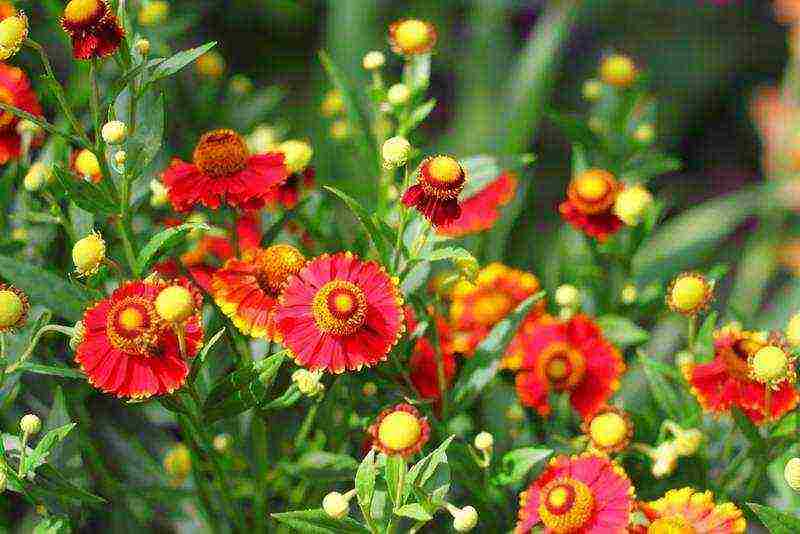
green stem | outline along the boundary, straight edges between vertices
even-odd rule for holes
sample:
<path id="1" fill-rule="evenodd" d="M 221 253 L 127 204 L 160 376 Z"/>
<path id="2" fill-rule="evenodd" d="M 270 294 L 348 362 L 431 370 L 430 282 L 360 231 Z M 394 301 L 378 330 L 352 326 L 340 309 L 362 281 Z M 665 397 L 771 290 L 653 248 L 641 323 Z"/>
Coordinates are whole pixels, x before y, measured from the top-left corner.
<path id="1" fill-rule="evenodd" d="M 205 455 L 202 449 L 199 445 L 194 434 L 193 424 L 188 416 L 179 414 L 178 419 L 179 425 L 182 429 L 186 443 L 193 457 L 192 466 L 192 470 L 195 483 L 198 488 L 198 493 L 200 497 L 200 506 L 212 532 L 218 532 L 221 530 L 217 525 L 217 520 L 212 503 L 210 483 L 198 465 L 202 462 L 204 463 Z"/>
<path id="2" fill-rule="evenodd" d="M 301 449 L 304 444 L 316 418 L 319 406 L 319 402 L 315 402 L 310 408 L 295 439 L 295 447 L 297 450 Z"/>
<path id="3" fill-rule="evenodd" d="M 139 268 L 136 253 L 131 238 L 129 224 L 126 217 L 119 216 L 116 220 L 116 226 L 122 240 L 127 262 L 132 273 L 136 276 L 140 276 Z"/>
<path id="4" fill-rule="evenodd" d="M 267 532 L 267 524 L 269 512 L 269 486 L 267 477 L 269 468 L 269 427 L 265 418 L 253 417 L 251 424 L 251 435 L 255 454 L 254 461 L 256 490 L 253 497 L 254 531 L 258 533 Z"/>
<path id="5" fill-rule="evenodd" d="M 71 338 L 74 333 L 74 328 L 60 325 L 50 324 L 52 325 L 46 325 L 40 328 L 23 354 L 11 365 L 5 369 L 5 373 L 8 374 L 15 372 L 31 355 L 35 349 L 41 337 L 48 332 L 57 332 Z"/>

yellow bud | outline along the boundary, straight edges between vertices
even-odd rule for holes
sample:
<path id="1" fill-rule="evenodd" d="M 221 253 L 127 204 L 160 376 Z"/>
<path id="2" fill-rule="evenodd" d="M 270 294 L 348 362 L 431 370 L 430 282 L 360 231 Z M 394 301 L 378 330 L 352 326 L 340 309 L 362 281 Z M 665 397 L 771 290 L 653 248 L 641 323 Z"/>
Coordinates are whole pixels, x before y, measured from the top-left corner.
<path id="1" fill-rule="evenodd" d="M 635 285 L 631 283 L 624 286 L 621 292 L 621 300 L 623 304 L 628 305 L 633 304 L 636 300 L 638 296 L 638 291 Z"/>
<path id="2" fill-rule="evenodd" d="M 621 88 L 630 86 L 636 78 L 637 74 L 636 66 L 631 58 L 623 55 L 615 54 L 603 59 L 600 66 L 600 74 L 601 78 L 606 84 Z"/>
<path id="3" fill-rule="evenodd" d="M 478 515 L 476 509 L 471 506 L 466 506 L 458 510 L 453 512 L 453 527 L 456 532 L 468 532 L 472 530 L 477 526 L 478 520 Z"/>
<path id="4" fill-rule="evenodd" d="M 652 194 L 645 188 L 639 184 L 626 188 L 618 194 L 613 209 L 614 213 L 628 226 L 635 226 L 639 224 L 647 208 L 652 204 L 653 200 Z"/>
<path id="5" fill-rule="evenodd" d="M 15 327 L 23 320 L 27 312 L 27 303 L 24 294 L 12 287 L 0 285 L 0 302 L 0 333 Z"/>
<path id="6" fill-rule="evenodd" d="M 652 473 L 655 478 L 663 478 L 672 474 L 677 466 L 678 456 L 677 450 L 674 441 L 665 441 L 650 453 L 654 461 L 652 468 Z"/>
<path id="7" fill-rule="evenodd" d="M 41 429 L 42 424 L 40 418 L 34 414 L 27 414 L 21 418 L 20 423 L 20 427 L 23 433 L 32 436 L 38 434 Z"/>
<path id="8" fill-rule="evenodd" d="M 711 287 L 708 281 L 702 275 L 690 273 L 683 273 L 676 278 L 672 283 L 669 290 L 667 298 L 667 302 L 671 309 L 686 315 L 693 315 L 706 305 L 711 296 Z"/>
<path id="9" fill-rule="evenodd" d="M 232 441 L 232 437 L 226 433 L 222 433 L 215 436 L 213 440 L 213 445 L 214 449 L 218 452 L 223 453 L 227 452 L 230 448 Z"/>
<path id="10" fill-rule="evenodd" d="M 605 448 L 614 448 L 626 441 L 628 433 L 628 426 L 625 420 L 620 414 L 613 411 L 609 411 L 598 415 L 592 419 L 589 425 L 589 435 L 593 442 L 599 446 Z"/>
<path id="11" fill-rule="evenodd" d="M 126 151 L 122 150 L 118 150 L 114 155 L 114 159 L 116 164 L 120 167 L 122 167 L 125 163 L 127 159 L 127 155 Z"/>
<path id="12" fill-rule="evenodd" d="M 391 450 L 398 451 L 409 448 L 419 440 L 422 432 L 422 427 L 418 419 L 413 415 L 404 411 L 394 411 L 382 419 L 378 431 L 378 439 L 385 447 Z"/>
<path id="13" fill-rule="evenodd" d="M 134 46 L 136 50 L 140 55 L 144 56 L 148 55 L 151 47 L 150 41 L 144 38 L 140 38 L 135 42 Z"/>
<path id="14" fill-rule="evenodd" d="M 75 243 L 72 250 L 72 258 L 79 276 L 89 276 L 95 274 L 105 259 L 106 246 L 101 234 L 94 232 Z"/>
<path id="15" fill-rule="evenodd" d="M 362 64 L 365 70 L 374 70 L 379 69 L 384 66 L 385 62 L 385 56 L 382 52 L 378 51 L 370 51 L 363 57 Z"/>
<path id="16" fill-rule="evenodd" d="M 89 178 L 101 174 L 100 164 L 94 153 L 87 149 L 82 149 L 78 154 L 75 160 L 74 165 L 75 168 L 80 175 L 85 178 Z"/>
<path id="17" fill-rule="evenodd" d="M 163 465 L 165 472 L 177 482 L 179 482 L 186 478 L 191 471 L 191 455 L 188 447 L 182 444 L 177 444 L 168 451 L 163 460 Z"/>
<path id="18" fill-rule="evenodd" d="M 276 146 L 279 140 L 277 132 L 275 128 L 265 125 L 260 125 L 254 129 L 252 133 L 248 135 L 246 140 L 249 150 L 254 154 L 263 154 L 273 150 Z"/>
<path id="19" fill-rule="evenodd" d="M 800 492 L 800 458 L 794 457 L 789 460 L 785 466 L 784 477 L 788 486 L 796 492 Z"/>
<path id="20" fill-rule="evenodd" d="M 391 86 L 387 93 L 387 101 L 394 106 L 400 106 L 408 102 L 411 92 L 409 88 L 405 84 L 399 83 Z"/>
<path id="21" fill-rule="evenodd" d="M 421 20 L 413 19 L 408 19 L 392 24 L 390 31 L 394 49 L 398 54 L 409 55 L 414 55 L 428 52 L 435 42 L 436 38 L 436 34 L 435 30 L 431 24 Z"/>
<path id="22" fill-rule="evenodd" d="M 297 369 L 292 375 L 292 380 L 297 386 L 301 393 L 309 397 L 315 397 L 323 393 L 325 388 L 324 385 L 320 381 L 322 374 L 321 372 L 317 371 L 312 372 L 305 369 Z"/>
<path id="23" fill-rule="evenodd" d="M 494 438 L 492 434 L 485 431 L 481 431 L 474 439 L 474 447 L 480 451 L 489 451 L 493 448 L 494 442 Z"/>
<path id="24" fill-rule="evenodd" d="M 347 516 L 349 513 L 349 499 L 344 495 L 338 492 L 330 492 L 324 498 L 322 504 L 323 509 L 327 515 L 333 519 L 340 520 Z"/>
<path id="25" fill-rule="evenodd" d="M 600 81 L 595 79 L 589 79 L 583 84 L 582 91 L 583 98 L 589 101 L 596 101 L 602 95 L 602 91 L 603 87 Z"/>
<path id="26" fill-rule="evenodd" d="M 170 323 L 180 323 L 186 320 L 196 312 L 195 304 L 195 299 L 189 290 L 182 286 L 178 285 L 175 285 L 164 288 L 157 296 L 155 302 L 156 311 L 161 318 Z"/>
<path id="27" fill-rule="evenodd" d="M 350 138 L 350 126 L 346 119 L 338 119 L 331 124 L 330 129 L 330 134 L 332 139 L 341 141 Z"/>
<path id="28" fill-rule="evenodd" d="M 213 49 L 207 52 L 196 61 L 196 69 L 199 74 L 205 77 L 213 79 L 218 79 L 223 75 L 225 68 L 225 61 L 221 54 Z"/>
<path id="29" fill-rule="evenodd" d="M 303 171 L 309 164 L 313 156 L 313 149 L 308 143 L 300 140 L 289 140 L 282 143 L 278 146 L 278 150 L 284 154 L 285 164 L 291 174 Z"/>
<path id="30" fill-rule="evenodd" d="M 405 164 L 409 157 L 412 149 L 411 145 L 407 139 L 401 136 L 395 136 L 385 141 L 381 150 L 383 162 L 385 168 L 396 168 Z"/>
<path id="31" fill-rule="evenodd" d="M 152 179 L 150 183 L 151 197 L 150 202 L 151 206 L 156 207 L 164 206 L 168 200 L 168 191 L 161 181 L 156 179 Z"/>
<path id="32" fill-rule="evenodd" d="M 39 190 L 51 181 L 52 171 L 48 166 L 41 162 L 34 162 L 31 166 L 25 176 L 23 182 L 25 189 L 30 192 L 34 192 Z"/>
<path id="33" fill-rule="evenodd" d="M 376 384 L 373 382 L 368 382 L 363 385 L 362 390 L 362 394 L 366 397 L 371 397 L 377 394 L 378 389 Z"/>
<path id="34" fill-rule="evenodd" d="M 139 22 L 144 26 L 154 26 L 162 23 L 167 20 L 170 10 L 170 6 L 168 2 L 161 0 L 152 0 L 143 4 L 139 12 Z"/>
<path id="35" fill-rule="evenodd" d="M 555 301 L 558 306 L 572 308 L 576 308 L 580 306 L 581 302 L 581 295 L 579 290 L 574 286 L 570 284 L 563 284 L 556 289 L 555 296 Z"/>
<path id="36" fill-rule="evenodd" d="M 8 60 L 18 52 L 28 36 L 28 21 L 27 17 L 23 12 L 19 12 L 17 15 L 5 18 L 0 23 L 0 60 Z"/>
<path id="37" fill-rule="evenodd" d="M 121 121 L 115 120 L 106 123 L 102 128 L 102 136 L 105 142 L 110 145 L 115 145 L 120 144 L 127 138 L 127 127 L 125 123 Z"/>

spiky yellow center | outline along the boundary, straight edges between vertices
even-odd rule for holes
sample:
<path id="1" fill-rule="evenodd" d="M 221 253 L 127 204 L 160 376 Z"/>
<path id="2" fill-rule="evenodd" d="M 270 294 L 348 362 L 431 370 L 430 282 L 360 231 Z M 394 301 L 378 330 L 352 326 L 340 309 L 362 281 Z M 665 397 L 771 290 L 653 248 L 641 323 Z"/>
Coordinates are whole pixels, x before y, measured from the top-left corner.
<path id="1" fill-rule="evenodd" d="M 595 173 L 585 173 L 576 179 L 576 189 L 579 195 L 585 200 L 589 202 L 594 202 L 603 198 L 609 192 L 609 185 L 602 175 Z"/>
<path id="2" fill-rule="evenodd" d="M 589 428 L 589 433 L 593 443 L 604 448 L 612 448 L 621 444 L 625 441 L 628 431 L 628 427 L 624 418 L 616 412 L 607 412 L 594 417 L 591 422 Z"/>
<path id="3" fill-rule="evenodd" d="M 394 38 L 397 45 L 403 53 L 416 53 L 426 48 L 430 43 L 432 36 L 429 25 L 424 21 L 413 19 L 409 19 L 398 24 L 394 33 Z"/>
<path id="4" fill-rule="evenodd" d="M 97 19 L 105 10 L 105 6 L 101 0 L 71 0 L 67 5 L 64 10 L 63 16 L 66 21 L 74 25 L 84 25 Z"/>
<path id="5" fill-rule="evenodd" d="M 575 532 L 581 528 L 590 520 L 594 506 L 594 498 L 590 488 L 581 481 L 567 477 L 561 477 L 552 481 L 542 488 L 539 509 L 539 513 L 543 523 L 551 531 L 557 534 L 567 534 Z"/>
<path id="6" fill-rule="evenodd" d="M 21 298 L 13 291 L 7 289 L 5 290 L 0 290 L 0 329 L 7 329 L 17 324 L 24 313 L 25 306 Z"/>
<path id="7" fill-rule="evenodd" d="M 105 243 L 101 236 L 96 233 L 92 233 L 76 242 L 72 250 L 72 259 L 78 273 L 84 276 L 90 275 L 95 273 L 105 259 L 106 247 Z"/>
<path id="8" fill-rule="evenodd" d="M 673 307 L 679 311 L 685 313 L 693 312 L 703 305 L 707 297 L 708 291 L 708 283 L 703 277 L 696 275 L 685 275 L 676 279 L 671 291 L 670 297 Z"/>
<path id="9" fill-rule="evenodd" d="M 202 136 L 195 149 L 193 157 L 194 162 L 203 173 L 215 178 L 227 176 L 243 170 L 246 166 L 250 154 L 243 138 L 233 130 L 227 129 L 221 129 L 208 132 Z"/>
<path id="10" fill-rule="evenodd" d="M 313 300 L 312 307 L 314 317 L 318 327 L 323 331 L 332 334 L 342 336 L 349 335 L 360 329 L 366 319 L 367 303 L 364 291 L 352 282 L 340 280 L 334 280 L 326 284 L 318 291 Z"/>
<path id="11" fill-rule="evenodd" d="M 144 355 L 149 355 L 157 344 L 159 335 L 159 326 L 155 309 L 150 301 L 141 297 L 128 297 L 115 304 L 108 316 L 106 328 L 107 334 L 111 344 L 116 348 L 123 351 L 136 353 Z"/>
<path id="12" fill-rule="evenodd" d="M 685 519 L 679 515 L 672 516 L 660 518 L 649 525 L 647 534 L 696 534 L 696 529 Z"/>
<path id="13" fill-rule="evenodd" d="M 760 382 L 774 382 L 786 377 L 789 367 L 789 360 L 784 350 L 779 347 L 770 345 L 762 348 L 756 352 L 752 358 L 751 365 L 751 369 L 753 377 Z"/>
<path id="14" fill-rule="evenodd" d="M 438 156 L 433 158 L 429 164 L 429 174 L 438 181 L 448 183 L 456 182 L 462 178 L 462 168 L 458 161 L 451 157 L 447 156 Z"/>
<path id="15" fill-rule="evenodd" d="M 167 287 L 160 292 L 156 299 L 155 304 L 156 311 L 161 318 L 170 323 L 177 323 L 182 322 L 189 318 L 195 311 L 195 299 L 189 290 L 183 286 L 176 285 Z"/>
<path id="16" fill-rule="evenodd" d="M 293 246 L 285 244 L 279 244 L 271 246 L 258 255 L 255 261 L 257 265 L 259 274 L 258 278 L 260 287 L 277 297 L 280 293 L 290 276 L 299 272 L 305 264 L 306 260 L 303 254 Z"/>
<path id="17" fill-rule="evenodd" d="M 401 451 L 414 445 L 420 438 L 422 431 L 422 427 L 417 417 L 410 413 L 403 411 L 396 411 L 387 415 L 380 423 L 378 431 L 378 438 L 382 445 L 391 450 L 396 451 Z"/>

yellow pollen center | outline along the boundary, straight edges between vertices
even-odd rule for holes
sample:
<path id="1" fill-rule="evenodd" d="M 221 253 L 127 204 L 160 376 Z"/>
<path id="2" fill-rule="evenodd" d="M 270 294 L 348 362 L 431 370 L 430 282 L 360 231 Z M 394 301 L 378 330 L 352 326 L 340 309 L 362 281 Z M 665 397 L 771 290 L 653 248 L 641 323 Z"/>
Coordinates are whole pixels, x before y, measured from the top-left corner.
<path id="1" fill-rule="evenodd" d="M 119 324 L 126 330 L 133 331 L 141 327 L 144 323 L 144 319 L 141 313 L 138 309 L 131 307 L 122 310 L 119 314 Z"/>
<path id="2" fill-rule="evenodd" d="M 568 373 L 568 365 L 566 361 L 560 358 L 550 360 L 547 366 L 547 376 L 555 380 L 562 380 Z"/>
<path id="3" fill-rule="evenodd" d="M 398 25 L 395 31 L 394 37 L 397 44 L 404 52 L 414 52 L 425 47 L 428 43 L 430 38 L 430 33 L 428 25 L 422 21 L 413 19 L 404 21 Z"/>
<path id="4" fill-rule="evenodd" d="M 590 202 L 594 202 L 603 198 L 609 192 L 609 186 L 607 182 L 603 177 L 596 174 L 587 174 L 578 178 L 576 182 L 576 189 L 581 198 Z"/>
<path id="5" fill-rule="evenodd" d="M 24 305 L 21 299 L 14 291 L 8 290 L 0 290 L 0 329 L 10 328 L 16 324 L 20 319 L 24 311 Z"/>
<path id="6" fill-rule="evenodd" d="M 421 435 L 422 429 L 420 422 L 414 415 L 404 411 L 396 411 L 389 414 L 381 421 L 378 431 L 378 438 L 382 445 L 391 450 L 396 451 L 401 451 L 414 445 L 419 439 Z"/>
<path id="7" fill-rule="evenodd" d="M 585 374 L 586 364 L 584 356 L 565 342 L 554 342 L 543 350 L 539 359 L 539 372 L 543 379 L 550 383 L 552 387 L 558 390 L 571 390 L 581 383 Z"/>
<path id="8" fill-rule="evenodd" d="M 547 496 L 548 502 L 548 506 L 555 508 L 560 508 L 564 506 L 567 502 L 571 495 L 569 491 L 563 486 L 555 487 Z"/>
<path id="9" fill-rule="evenodd" d="M 193 157 L 194 162 L 203 173 L 215 178 L 227 176 L 243 170 L 246 166 L 249 155 L 247 146 L 242 137 L 232 130 L 225 129 L 208 132 L 202 136 L 195 149 Z"/>
<path id="10" fill-rule="evenodd" d="M 601 447 L 611 448 L 623 443 L 627 435 L 627 425 L 623 417 L 614 412 L 608 412 L 599 415 L 593 418 L 590 424 L 589 431 L 590 436 L 593 442 Z"/>
<path id="11" fill-rule="evenodd" d="M 774 346 L 766 346 L 757 351 L 753 357 L 751 366 L 754 377 L 761 382 L 769 382 L 778 380 L 785 377 L 788 371 L 789 361 L 787 355 L 781 348 Z"/>
<path id="12" fill-rule="evenodd" d="M 108 315 L 106 331 L 110 342 L 115 348 L 123 351 L 136 353 L 147 356 L 152 355 L 154 349 L 158 343 L 161 323 L 158 323 L 155 309 L 151 301 L 142 297 L 128 297 L 115 305 Z"/>
<path id="13" fill-rule="evenodd" d="M 257 265 L 259 274 L 259 283 L 264 290 L 275 296 L 279 295 L 291 275 L 298 273 L 306 263 L 306 259 L 300 251 L 291 245 L 283 244 L 269 246 L 266 250 L 257 252 L 254 260 Z M 249 258 L 244 258 L 246 262 Z"/>
<path id="14" fill-rule="evenodd" d="M 85 176 L 92 177 L 101 173 L 99 161 L 93 153 L 87 149 L 82 149 L 76 157 L 74 164 L 75 168 L 81 176 Z"/>
<path id="15" fill-rule="evenodd" d="M 703 303 L 706 297 L 707 291 L 707 284 L 705 280 L 698 276 L 683 276 L 675 281 L 671 294 L 672 305 L 680 311 L 685 312 L 692 311 Z"/>
<path id="16" fill-rule="evenodd" d="M 458 161 L 448 156 L 438 156 L 433 158 L 429 164 L 428 171 L 431 177 L 438 181 L 448 183 L 459 181 L 462 177 L 462 169 Z"/>
<path id="17" fill-rule="evenodd" d="M 351 282 L 340 280 L 334 280 L 324 285 L 316 294 L 312 303 L 312 311 L 317 325 L 322 331 L 332 334 L 342 336 L 353 334 L 362 326 L 366 318 L 367 308 L 366 297 L 362 289 Z"/>
<path id="18" fill-rule="evenodd" d="M 542 488 L 541 493 L 542 498 L 538 510 L 543 523 L 548 529 L 556 534 L 567 534 L 575 532 L 582 528 L 591 518 L 594 506 L 594 499 L 591 489 L 581 481 L 567 477 L 561 477 L 552 481 Z"/>
<path id="19" fill-rule="evenodd" d="M 333 301 L 333 305 L 337 312 L 344 314 L 350 313 L 352 311 L 356 304 L 352 295 L 346 294 L 339 294 L 334 297 Z"/>
<path id="20" fill-rule="evenodd" d="M 97 17 L 98 14 L 103 8 L 100 0 L 71 0 L 64 9 L 64 18 L 68 21 L 74 24 L 78 24 L 85 23 Z"/>
<path id="21" fill-rule="evenodd" d="M 696 529 L 681 516 L 676 515 L 657 519 L 657 520 L 650 524 L 647 531 L 647 534 L 696 534 Z"/>

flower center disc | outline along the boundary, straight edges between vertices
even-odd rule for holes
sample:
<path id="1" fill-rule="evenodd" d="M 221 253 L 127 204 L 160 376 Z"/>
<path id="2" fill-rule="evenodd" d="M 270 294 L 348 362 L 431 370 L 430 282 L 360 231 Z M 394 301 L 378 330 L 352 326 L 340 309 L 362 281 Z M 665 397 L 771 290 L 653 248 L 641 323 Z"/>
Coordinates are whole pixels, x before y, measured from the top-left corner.
<path id="1" fill-rule="evenodd" d="M 154 307 L 148 300 L 138 297 L 130 297 L 116 304 L 108 316 L 107 325 L 107 334 L 112 345 L 119 350 L 149 355 L 158 342 L 158 324 Z"/>
<path id="2" fill-rule="evenodd" d="M 681 516 L 672 516 L 668 517 L 660 518 L 648 526 L 647 534 L 696 534 L 696 529 L 691 525 Z"/>
<path id="3" fill-rule="evenodd" d="M 405 51 L 412 51 L 423 48 L 428 44 L 429 36 L 429 31 L 428 27 L 423 21 L 417 20 L 408 20 L 401 23 L 396 29 L 395 38 L 398 45 Z"/>
<path id="4" fill-rule="evenodd" d="M 465 178 L 464 171 L 460 163 L 455 159 L 449 156 L 436 156 L 424 162 L 420 170 L 420 183 L 427 194 L 436 198 L 443 200 L 449 200 L 456 199 L 463 189 L 465 182 Z"/>
<path id="5" fill-rule="evenodd" d="M 404 450 L 413 445 L 419 440 L 422 431 L 421 426 L 417 418 L 413 415 L 404 411 L 396 411 L 389 414 L 384 418 L 379 427 L 378 436 L 381 443 L 389 449 L 396 451 Z"/>
<path id="6" fill-rule="evenodd" d="M 589 487 L 581 481 L 566 477 L 562 477 L 552 481 L 541 489 L 541 501 L 539 507 L 539 514 L 546 527 L 557 534 L 567 534 L 578 531 L 590 520 L 594 506 L 594 498 Z"/>
<path id="7" fill-rule="evenodd" d="M 194 162 L 203 173 L 213 177 L 224 177 L 243 170 L 246 166 L 249 153 L 245 142 L 242 137 L 232 130 L 225 129 L 211 131 L 203 135 L 195 149 L 193 157 Z"/>
<path id="8" fill-rule="evenodd" d="M 591 438 L 594 442 L 603 447 L 613 447 L 618 445 L 625 439 L 627 432 L 627 426 L 625 421 L 619 414 L 612 412 L 608 412 L 599 415 L 592 419 L 589 429 Z"/>
<path id="9" fill-rule="evenodd" d="M 581 381 L 585 373 L 585 358 L 578 352 L 565 343 L 559 342 L 551 345 L 544 350 L 541 359 L 541 369 L 545 379 L 557 390 L 570 390 L 575 388 Z"/>
<path id="10" fill-rule="evenodd" d="M 85 27 L 99 20 L 105 13 L 105 7 L 100 0 L 71 0 L 65 8 L 63 15 L 65 21 L 71 25 Z"/>
<path id="11" fill-rule="evenodd" d="M 262 289 L 275 296 L 279 295 L 290 276 L 299 272 L 305 264 L 306 260 L 302 253 L 292 245 L 279 244 L 271 246 L 259 254 L 255 260 L 258 270 L 258 282 Z"/>
<path id="12" fill-rule="evenodd" d="M 3 112 L 0 116 L 0 130 L 6 130 L 11 126 L 15 119 L 14 115 L 9 112 Z M 9 105 L 14 105 L 14 96 L 9 90 L 4 87 L 0 87 L 0 102 Z"/>
<path id="13" fill-rule="evenodd" d="M 352 334 L 362 326 L 366 318 L 367 306 L 366 296 L 361 288 L 349 281 L 335 280 L 326 284 L 318 291 L 313 300 L 312 309 L 318 327 L 325 332 L 341 336 Z"/>

